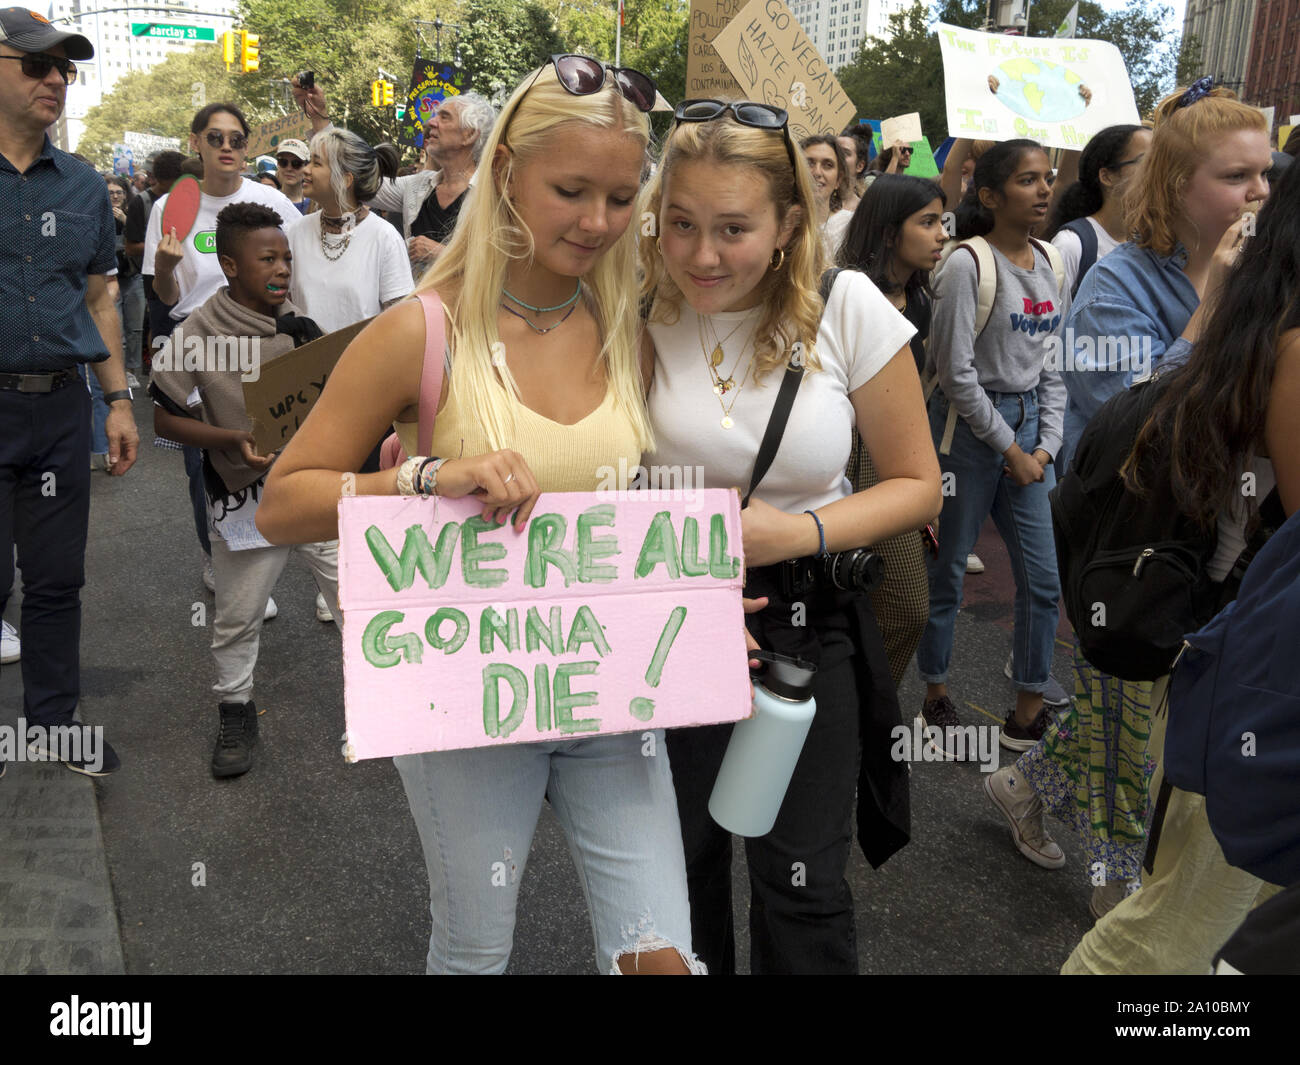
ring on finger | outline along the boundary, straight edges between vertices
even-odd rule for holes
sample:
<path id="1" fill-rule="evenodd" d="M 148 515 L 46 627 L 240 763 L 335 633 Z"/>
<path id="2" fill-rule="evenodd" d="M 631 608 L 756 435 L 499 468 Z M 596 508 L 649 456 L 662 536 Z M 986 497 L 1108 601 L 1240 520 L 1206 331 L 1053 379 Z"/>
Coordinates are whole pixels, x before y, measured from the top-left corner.
<path id="1" fill-rule="evenodd" d="M 514 478 L 514 474 L 510 472 L 504 480 L 503 484 L 509 484 Z"/>

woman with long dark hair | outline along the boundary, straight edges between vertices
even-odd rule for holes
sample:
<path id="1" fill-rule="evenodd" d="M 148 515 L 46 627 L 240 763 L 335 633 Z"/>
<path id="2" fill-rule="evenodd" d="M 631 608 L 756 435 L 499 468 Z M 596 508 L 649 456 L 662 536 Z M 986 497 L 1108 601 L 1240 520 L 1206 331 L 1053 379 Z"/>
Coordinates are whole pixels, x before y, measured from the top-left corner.
<path id="1" fill-rule="evenodd" d="M 924 370 L 931 315 L 930 274 L 948 237 L 943 225 L 944 195 L 935 183 L 921 178 L 890 174 L 878 177 L 865 192 L 840 249 L 839 265 L 862 271 L 917 330 L 909 343 L 919 374 Z M 884 563 L 884 580 L 870 595 L 882 636 L 894 685 L 899 686 L 927 622 L 929 595 L 921 533 L 909 531 L 872 546 Z M 849 475 L 855 491 L 865 491 L 880 482 L 873 462 L 865 447 L 855 451 L 862 460 L 855 467 L 851 460 Z"/>
<path id="2" fill-rule="evenodd" d="M 1300 171 L 1293 167 L 1282 175 L 1259 215 L 1257 233 L 1246 244 L 1185 363 L 1166 372 L 1171 378 L 1141 432 L 1123 472 L 1130 488 L 1141 491 L 1153 454 L 1168 455 L 1167 476 L 1180 510 L 1217 534 L 1217 547 L 1206 568 L 1212 580 L 1224 581 L 1270 504 L 1268 497 L 1275 487 L 1282 512 L 1288 516 L 1300 509 L 1300 384 Z M 1244 870 L 1228 865 L 1207 821 L 1204 797 L 1173 788 L 1151 872 L 1143 875 L 1142 889 L 1121 902 L 1082 939 L 1062 972 L 1113 973 L 1206 973 L 1214 954 L 1256 904 L 1277 890 Z"/>
<path id="3" fill-rule="evenodd" d="M 1061 251 L 1066 273 L 1066 284 L 1073 297 L 1090 266 L 1129 238 L 1124 222 L 1123 194 L 1150 144 L 1152 133 L 1144 127 L 1135 125 L 1115 125 L 1099 131 L 1086 145 L 1080 158 L 1078 180 L 1065 189 L 1057 203 L 1051 222 L 1052 243 Z"/>
<path id="4" fill-rule="evenodd" d="M 1048 496 L 1056 478 L 1051 464 L 1060 447 L 1065 394 L 1059 372 L 1044 364 L 1044 341 L 1059 329 L 1068 295 L 1058 285 L 1055 250 L 1030 236 L 1045 219 L 1050 195 L 1048 157 L 1040 144 L 1030 140 L 1013 140 L 992 145 L 977 162 L 971 188 L 957 213 L 958 235 L 963 239 L 938 274 L 929 357 L 939 384 L 929 404 L 931 430 L 946 481 L 958 490 L 946 493 L 940 520 L 939 552 L 930 569 L 929 616 L 916 659 L 927 688 L 920 716 L 938 734 L 948 755 L 957 757 L 966 745 L 947 686 L 967 558 L 991 513 L 1010 554 L 1016 587 L 1014 637 L 1016 705 L 1006 716 L 999 742 L 1012 751 L 1033 747 L 1045 730 L 1044 694 L 1049 687 L 1058 611 L 1059 588 Z M 979 292 L 993 277 L 992 304 L 982 303 Z M 1059 849 L 1047 838 L 1048 858 L 1059 865 Z"/>

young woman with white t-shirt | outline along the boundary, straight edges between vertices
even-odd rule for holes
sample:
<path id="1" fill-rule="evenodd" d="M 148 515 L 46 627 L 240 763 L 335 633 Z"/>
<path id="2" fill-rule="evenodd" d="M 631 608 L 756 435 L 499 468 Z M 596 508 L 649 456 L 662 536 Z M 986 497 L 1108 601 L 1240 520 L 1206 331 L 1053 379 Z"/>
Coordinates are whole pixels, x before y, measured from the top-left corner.
<path id="1" fill-rule="evenodd" d="M 670 466 L 704 465 L 705 487 L 747 486 L 788 362 L 804 370 L 776 456 L 742 515 L 747 594 L 765 605 L 749 618 L 758 645 L 817 664 L 816 715 L 773 832 L 746 842 L 751 882 L 751 968 L 756 972 L 853 972 L 857 965 L 852 897 L 844 876 L 856 790 L 859 836 L 869 860 L 878 865 L 909 839 L 907 765 L 890 759 L 890 729 L 901 721 L 883 647 L 865 594 L 838 590 L 824 578 L 794 592 L 781 581 L 787 560 L 801 560 L 821 574 L 829 553 L 847 552 L 926 523 L 940 508 L 939 473 L 926 425 L 918 375 L 907 343 L 914 329 L 862 273 L 841 272 L 824 307 L 817 288 L 823 263 L 812 182 L 789 137 L 784 110 L 749 102 L 690 101 L 681 105 L 648 195 L 661 237 L 642 243 L 643 295 L 652 300 L 647 327 L 656 353 L 649 403 L 657 444 L 649 461 Z M 673 730 L 668 738 L 691 889 L 693 944 L 713 973 L 734 971 L 729 834 L 711 821 L 706 807 L 731 726 Z M 882 483 L 854 495 L 844 473 L 855 425 L 875 459 Z"/>
<path id="2" fill-rule="evenodd" d="M 395 177 L 399 160 L 396 151 L 387 145 L 374 149 L 354 133 L 332 126 L 312 137 L 310 162 L 304 172 L 303 190 L 321 209 L 304 217 L 289 237 L 293 258 L 292 301 L 327 334 L 375 315 L 409 295 L 415 287 L 403 239 L 398 230 L 361 203 L 374 197 L 384 179 Z"/>
<path id="3" fill-rule="evenodd" d="M 1114 125 L 1101 130 L 1091 138 L 1080 156 L 1078 179 L 1061 194 L 1052 222 L 1052 243 L 1061 251 L 1065 274 L 1065 283 L 1072 296 L 1076 293 L 1084 272 L 1080 272 L 1083 244 L 1080 234 L 1073 228 L 1063 228 L 1079 220 L 1093 229 L 1096 247 L 1095 263 L 1128 239 L 1124 221 L 1123 194 L 1151 142 L 1151 130 L 1138 125 Z"/>

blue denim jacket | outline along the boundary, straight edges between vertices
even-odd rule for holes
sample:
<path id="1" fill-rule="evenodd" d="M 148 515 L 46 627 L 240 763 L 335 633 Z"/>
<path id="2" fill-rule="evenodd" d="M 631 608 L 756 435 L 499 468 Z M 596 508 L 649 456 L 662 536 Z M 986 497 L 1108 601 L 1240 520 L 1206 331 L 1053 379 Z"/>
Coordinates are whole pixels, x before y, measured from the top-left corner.
<path id="1" fill-rule="evenodd" d="M 1184 359 L 1191 345 L 1180 336 L 1201 300 L 1184 271 L 1189 253 L 1180 243 L 1169 257 L 1128 242 L 1098 261 L 1087 273 L 1070 308 L 1062 334 L 1061 369 L 1069 397 L 1065 417 L 1063 455 L 1058 460 L 1058 477 L 1064 470 L 1085 426 L 1105 401 L 1155 369 L 1164 361 Z"/>

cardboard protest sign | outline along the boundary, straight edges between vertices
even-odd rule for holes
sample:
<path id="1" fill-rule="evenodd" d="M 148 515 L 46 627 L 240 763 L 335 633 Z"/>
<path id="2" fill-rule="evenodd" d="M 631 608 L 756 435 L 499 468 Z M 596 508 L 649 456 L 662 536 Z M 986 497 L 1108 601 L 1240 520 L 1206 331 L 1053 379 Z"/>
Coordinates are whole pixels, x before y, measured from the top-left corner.
<path id="1" fill-rule="evenodd" d="M 311 119 L 303 113 L 294 113 L 251 126 L 246 152 L 247 158 L 252 159 L 260 155 L 275 155 L 277 144 L 286 139 L 298 139 L 309 142 L 311 137 Z"/>
<path id="2" fill-rule="evenodd" d="M 881 137 L 885 146 L 887 147 L 900 140 L 908 144 L 921 140 L 923 136 L 919 112 L 911 113 L 883 120 L 881 124 Z"/>
<path id="3" fill-rule="evenodd" d="M 789 113 L 789 134 L 795 143 L 812 134 L 838 135 L 854 118 L 854 106 L 783 0 L 751 0 L 714 39 L 714 47 L 748 98 L 782 108 Z"/>
<path id="4" fill-rule="evenodd" d="M 244 378 L 243 387 L 246 411 L 251 419 L 258 453 L 265 456 L 287 444 L 317 401 L 331 372 L 347 346 L 372 319 L 365 319 L 319 338 L 265 363 L 256 379 Z"/>
<path id="5" fill-rule="evenodd" d="M 928 178 L 937 176 L 940 172 L 938 165 L 926 138 L 922 137 L 916 141 L 910 142 L 913 149 L 912 158 L 905 173 L 909 176 Z M 886 145 L 880 133 L 874 133 L 873 138 L 873 143 L 877 157 Z"/>
<path id="6" fill-rule="evenodd" d="M 986 34 L 940 23 L 937 27 L 944 67 L 948 130 L 951 136 L 1000 141 L 1028 137 L 1050 147 L 1081 149 L 1098 130 L 1114 124 L 1137 124 L 1139 120 L 1130 80 L 1118 49 L 1109 42 Z"/>
<path id="7" fill-rule="evenodd" d="M 711 44 L 714 38 L 730 21 L 743 4 L 744 0 L 692 0 L 690 7 L 690 30 L 686 72 L 685 99 L 742 98 L 744 93 Z"/>
<path id="8" fill-rule="evenodd" d="M 423 148 L 424 126 L 435 112 L 439 103 L 448 97 L 458 95 L 470 89 L 469 74 L 454 65 L 421 58 L 415 61 L 406 100 L 407 105 L 399 127 L 399 144 Z"/>
<path id="9" fill-rule="evenodd" d="M 484 521 L 476 501 L 415 497 L 343 497 L 339 504 L 339 589 L 343 615 L 347 760 L 734 721 L 751 716 L 741 598 L 743 565 L 738 500 L 734 491 L 704 490 L 692 493 L 626 492 L 542 494 L 525 533 Z M 691 496 L 664 503 L 662 495 Z"/>

